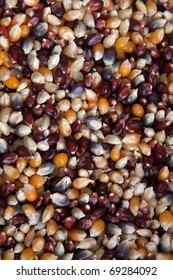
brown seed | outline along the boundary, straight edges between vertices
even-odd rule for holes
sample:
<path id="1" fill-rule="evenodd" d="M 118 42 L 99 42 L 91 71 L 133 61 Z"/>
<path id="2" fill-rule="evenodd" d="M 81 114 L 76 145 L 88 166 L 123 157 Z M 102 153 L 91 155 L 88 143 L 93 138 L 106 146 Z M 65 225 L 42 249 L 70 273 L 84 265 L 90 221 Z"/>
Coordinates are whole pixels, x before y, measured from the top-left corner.
<path id="1" fill-rule="evenodd" d="M 89 231 L 90 231 L 90 236 L 92 237 L 96 237 L 100 235 L 100 234 L 104 232 L 105 228 L 105 222 L 103 220 L 99 219 L 97 220 L 95 220 L 92 225 Z"/>
<path id="2" fill-rule="evenodd" d="M 73 241 L 81 241 L 87 236 L 85 232 L 81 230 L 74 228 L 68 232 L 68 238 Z"/>

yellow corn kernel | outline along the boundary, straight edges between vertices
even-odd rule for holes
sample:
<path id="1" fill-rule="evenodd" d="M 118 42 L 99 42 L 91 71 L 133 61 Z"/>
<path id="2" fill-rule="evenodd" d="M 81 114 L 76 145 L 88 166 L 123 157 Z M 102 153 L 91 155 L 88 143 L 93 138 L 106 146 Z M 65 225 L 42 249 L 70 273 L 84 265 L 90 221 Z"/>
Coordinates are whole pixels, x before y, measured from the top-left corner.
<path id="1" fill-rule="evenodd" d="M 101 115 L 104 114 L 106 114 L 108 112 L 109 108 L 109 103 L 107 99 L 105 98 L 100 98 L 98 101 L 98 107 Z"/>
<path id="2" fill-rule="evenodd" d="M 94 221 L 90 229 L 89 228 L 90 234 L 91 237 L 96 237 L 100 235 L 105 229 L 105 223 L 102 219 L 98 219 Z"/>
<path id="3" fill-rule="evenodd" d="M 135 50 L 136 46 L 134 42 L 130 41 L 129 40 L 125 46 L 124 46 L 123 50 L 128 53 L 133 53 Z"/>
<path id="4" fill-rule="evenodd" d="M 2 65 L 4 61 L 6 54 L 4 51 L 0 51 L 0 65 Z"/>
<path id="5" fill-rule="evenodd" d="M 151 33 L 150 39 L 151 43 L 155 44 L 159 44 L 163 39 L 164 35 L 164 29 L 158 29 L 154 31 Z"/>
<path id="6" fill-rule="evenodd" d="M 22 25 L 20 26 L 22 31 L 21 32 L 21 38 L 27 38 L 29 36 L 30 30 L 28 26 L 26 25 Z"/>
<path id="7" fill-rule="evenodd" d="M 34 175 L 30 177 L 29 182 L 29 183 L 35 187 L 35 188 L 39 188 L 43 186 L 46 181 L 46 178 L 45 177 L 40 175 L 34 174 Z"/>
<path id="8" fill-rule="evenodd" d="M 139 104 L 135 103 L 137 104 L 133 104 L 132 107 L 132 111 L 133 115 L 135 115 L 137 117 L 142 118 L 143 117 L 145 112 L 144 111 L 143 107 Z"/>
<path id="9" fill-rule="evenodd" d="M 7 79 L 4 83 L 8 88 L 13 89 L 17 89 L 19 85 L 19 81 L 16 77 L 12 75 L 13 76 L 9 76 L 11 77 Z"/>
<path id="10" fill-rule="evenodd" d="M 121 37 L 117 39 L 115 43 L 115 48 L 117 51 L 122 50 L 123 50 L 126 45 L 128 42 L 129 38 L 127 37 Z"/>
<path id="11" fill-rule="evenodd" d="M 116 146 L 114 147 L 113 147 L 110 153 L 110 158 L 114 161 L 118 161 L 120 157 L 120 151 Z"/>
<path id="12" fill-rule="evenodd" d="M 126 61 L 123 61 L 119 68 L 119 72 L 122 77 L 126 77 L 130 74 L 131 70 L 131 64 L 128 60 L 124 60 Z"/>
<path id="13" fill-rule="evenodd" d="M 32 248 L 25 248 L 20 255 L 20 259 L 23 260 L 34 260 L 35 258 L 35 253 Z"/>
<path id="14" fill-rule="evenodd" d="M 61 153 L 57 154 L 53 159 L 53 161 L 57 166 L 59 168 L 64 167 L 68 162 L 68 155 L 65 153 Z"/>
<path id="15" fill-rule="evenodd" d="M 173 226 L 173 215 L 171 211 L 170 210 L 166 210 L 160 214 L 159 217 L 159 221 L 163 229 L 166 231 L 171 227 Z"/>
<path id="16" fill-rule="evenodd" d="M 36 200 L 36 199 L 38 195 L 36 190 L 35 187 L 29 184 L 26 184 L 24 187 L 24 193 L 27 200 L 31 202 Z"/>

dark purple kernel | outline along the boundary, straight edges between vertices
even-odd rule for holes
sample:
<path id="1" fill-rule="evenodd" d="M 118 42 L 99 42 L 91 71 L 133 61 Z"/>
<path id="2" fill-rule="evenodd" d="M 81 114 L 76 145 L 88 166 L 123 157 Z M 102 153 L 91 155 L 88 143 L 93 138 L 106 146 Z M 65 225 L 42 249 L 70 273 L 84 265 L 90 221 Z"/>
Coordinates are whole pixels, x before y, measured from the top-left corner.
<path id="1" fill-rule="evenodd" d="M 26 215 L 22 214 L 18 214 L 12 217 L 12 225 L 19 226 L 22 224 L 27 223 L 28 223 L 28 219 Z"/>
<path id="2" fill-rule="evenodd" d="M 70 154 L 75 154 L 77 152 L 78 148 L 77 142 L 76 139 L 71 137 L 72 138 L 67 139 L 66 144 L 67 150 L 68 150 Z"/>
<path id="3" fill-rule="evenodd" d="M 123 101 L 125 98 L 126 100 L 126 98 L 129 94 L 130 93 L 130 89 L 129 85 L 123 85 L 122 87 L 117 90 L 116 95 L 118 101 Z"/>
<path id="4" fill-rule="evenodd" d="M 83 81 L 79 81 L 75 83 L 72 88 L 71 91 L 72 94 L 77 97 L 80 96 L 82 95 L 80 94 L 82 94 L 84 90 L 84 86 Z"/>
<path id="5" fill-rule="evenodd" d="M 92 220 L 90 219 L 84 218 L 82 219 L 78 221 L 77 220 L 76 226 L 78 229 L 82 230 L 86 231 L 85 230 L 89 229 L 92 225 Z"/>
<path id="6" fill-rule="evenodd" d="M 134 19 L 130 19 L 130 23 L 129 30 L 132 31 L 140 31 L 142 27 L 142 23 L 141 22 Z"/>
<path id="7" fill-rule="evenodd" d="M 42 154 L 42 158 L 44 161 L 48 161 L 54 158 L 54 157 L 57 153 L 56 149 L 48 149 L 50 150 L 46 151 Z"/>
<path id="8" fill-rule="evenodd" d="M 28 158 L 32 157 L 32 154 L 29 150 L 29 149 L 23 146 L 18 146 L 15 151 L 15 153 L 19 156 Z"/>
<path id="9" fill-rule="evenodd" d="M 108 193 L 108 188 L 106 183 L 96 183 L 96 189 L 95 187 L 96 193 L 100 196 L 102 196 Z"/>
<path id="10" fill-rule="evenodd" d="M 9 196 L 15 189 L 15 188 L 14 184 L 11 184 L 10 182 L 7 182 L 3 183 L 0 187 L 0 194 L 1 198 L 5 198 Z"/>
<path id="11" fill-rule="evenodd" d="M 137 119 L 132 120 L 128 121 L 126 128 L 129 132 L 140 132 L 141 128 L 142 130 L 143 125 L 141 121 Z"/>
<path id="12" fill-rule="evenodd" d="M 15 163 L 18 157 L 15 153 L 7 153 L 0 158 L 0 163 L 8 165 L 13 164 Z"/>
<path id="13" fill-rule="evenodd" d="M 89 139 L 84 137 L 81 137 L 78 142 L 78 150 L 80 154 L 83 154 L 86 150 L 87 152 L 87 150 L 89 146 Z"/>
<path id="14" fill-rule="evenodd" d="M 65 229 L 69 230 L 73 228 L 75 224 L 76 220 L 73 216 L 70 216 L 66 218 L 63 220 L 63 225 L 65 228 Z"/>
<path id="15" fill-rule="evenodd" d="M 156 91 L 160 94 L 168 94 L 168 87 L 165 83 L 161 82 L 159 82 L 156 86 Z"/>
<path id="16" fill-rule="evenodd" d="M 60 84 L 64 82 L 65 80 L 65 74 L 60 70 L 62 69 L 57 68 L 55 71 L 54 75 L 54 79 L 55 83 Z"/>
<path id="17" fill-rule="evenodd" d="M 152 86 L 148 83 L 144 83 L 140 85 L 138 89 L 138 93 L 139 95 L 144 97 L 150 95 L 152 92 Z"/>
<path id="18" fill-rule="evenodd" d="M 100 84 L 96 90 L 96 93 L 101 96 L 103 96 L 107 95 L 110 91 L 111 87 L 110 89 L 110 84 L 105 82 L 104 82 Z"/>
<path id="19" fill-rule="evenodd" d="M 106 211 L 106 208 L 98 208 L 94 210 L 91 215 L 91 219 L 96 220 L 101 218 L 105 215 Z"/>
<path id="20" fill-rule="evenodd" d="M 89 170 L 94 170 L 95 168 L 95 164 L 92 158 L 93 157 L 83 157 L 81 158 L 80 159 L 78 165 L 81 169 L 82 168 Z"/>
<path id="21" fill-rule="evenodd" d="M 133 215 L 129 209 L 119 208 L 120 209 L 116 212 L 118 213 L 116 214 L 119 219 L 119 220 L 124 221 L 133 221 L 134 219 Z"/>
<path id="22" fill-rule="evenodd" d="M 168 183 L 165 181 L 163 181 L 159 183 L 154 189 L 155 193 L 156 193 L 157 197 L 161 197 L 167 193 L 168 187 Z"/>
<path id="23" fill-rule="evenodd" d="M 143 216 L 135 218 L 135 225 L 139 228 L 149 228 L 151 224 L 152 220 L 151 222 L 151 219 L 146 216 Z"/>
<path id="24" fill-rule="evenodd" d="M 32 107 L 32 112 L 35 116 L 36 117 L 41 117 L 43 114 L 43 106 L 41 105 L 34 105 L 36 106 Z"/>
<path id="25" fill-rule="evenodd" d="M 102 256 L 102 260 L 112 260 L 114 257 L 114 250 L 111 250 L 107 249 L 104 253 L 103 258 Z"/>
<path id="26" fill-rule="evenodd" d="M 51 10 L 54 15 L 56 15 L 56 16 L 61 18 L 63 16 L 64 12 L 64 8 L 60 3 L 56 2 L 54 2 L 51 6 Z"/>
<path id="27" fill-rule="evenodd" d="M 173 72 L 173 64 L 169 62 L 164 62 L 162 66 L 162 72 L 164 73 L 168 73 L 168 74 Z"/>
<path id="28" fill-rule="evenodd" d="M 52 117 L 56 117 L 58 113 L 56 107 L 52 104 L 45 104 L 43 108 L 43 110 L 48 116 Z"/>
<path id="29" fill-rule="evenodd" d="M 103 1 L 101 0 L 93 0 L 91 1 L 90 2 L 89 7 L 92 12 L 100 12 L 102 10 L 103 6 Z"/>
<path id="30" fill-rule="evenodd" d="M 30 109 L 32 108 L 35 103 L 36 99 L 36 96 L 32 94 L 31 94 L 26 98 L 25 102 L 26 106 Z"/>
<path id="31" fill-rule="evenodd" d="M 43 84 L 32 83 L 31 88 L 32 93 L 37 94 L 44 88 Z"/>
<path id="32" fill-rule="evenodd" d="M 3 245 L 4 248 L 7 249 L 11 249 L 15 247 L 16 243 L 13 237 L 7 237 L 7 238 L 4 244 Z"/>
<path id="33" fill-rule="evenodd" d="M 140 44 L 142 45 L 137 45 L 137 46 L 134 52 L 136 58 L 140 58 L 144 57 L 146 50 L 146 45 L 144 44 Z"/>
<path id="34" fill-rule="evenodd" d="M 164 159 L 165 159 L 166 155 L 166 151 L 164 146 L 160 144 L 157 144 L 155 148 L 154 149 L 154 159 L 156 162 L 161 161 Z"/>
<path id="35" fill-rule="evenodd" d="M 33 116 L 31 112 L 31 110 L 30 110 L 26 107 L 25 107 L 22 112 L 23 116 L 23 120 L 26 125 L 31 126 L 33 125 L 34 121 Z"/>
<path id="36" fill-rule="evenodd" d="M 98 33 L 94 33 L 89 35 L 88 36 L 86 40 L 86 42 L 88 46 L 92 46 L 100 42 L 103 36 L 102 34 Z"/>

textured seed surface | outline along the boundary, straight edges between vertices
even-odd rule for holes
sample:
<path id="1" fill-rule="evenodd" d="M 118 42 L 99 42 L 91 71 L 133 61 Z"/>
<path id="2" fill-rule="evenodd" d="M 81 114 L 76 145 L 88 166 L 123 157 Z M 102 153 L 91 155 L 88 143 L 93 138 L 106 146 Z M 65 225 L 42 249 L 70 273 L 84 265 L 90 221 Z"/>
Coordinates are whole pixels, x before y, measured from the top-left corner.
<path id="1" fill-rule="evenodd" d="M 0 259 L 5 260 L 153 260 L 173 260 L 173 253 L 173 125 L 173 44 L 172 23 L 173 1 L 159 0 L 136 1 L 128 0 L 44 0 L 0 0 Z"/>

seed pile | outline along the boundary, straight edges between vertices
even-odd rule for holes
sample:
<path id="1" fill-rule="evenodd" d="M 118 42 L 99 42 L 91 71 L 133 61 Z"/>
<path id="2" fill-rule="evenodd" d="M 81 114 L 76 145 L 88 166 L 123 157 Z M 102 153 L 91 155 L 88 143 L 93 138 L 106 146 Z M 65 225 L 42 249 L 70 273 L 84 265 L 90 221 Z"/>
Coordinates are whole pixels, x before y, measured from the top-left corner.
<path id="1" fill-rule="evenodd" d="M 25 260 L 39 259 L 43 260 L 58 259 L 70 260 L 83 259 L 140 259 L 173 259 L 173 73 L 173 1 L 157 0 L 138 1 L 126 0 L 43 0 L 0 0 L 0 258 L 4 260 L 18 259 Z"/>

